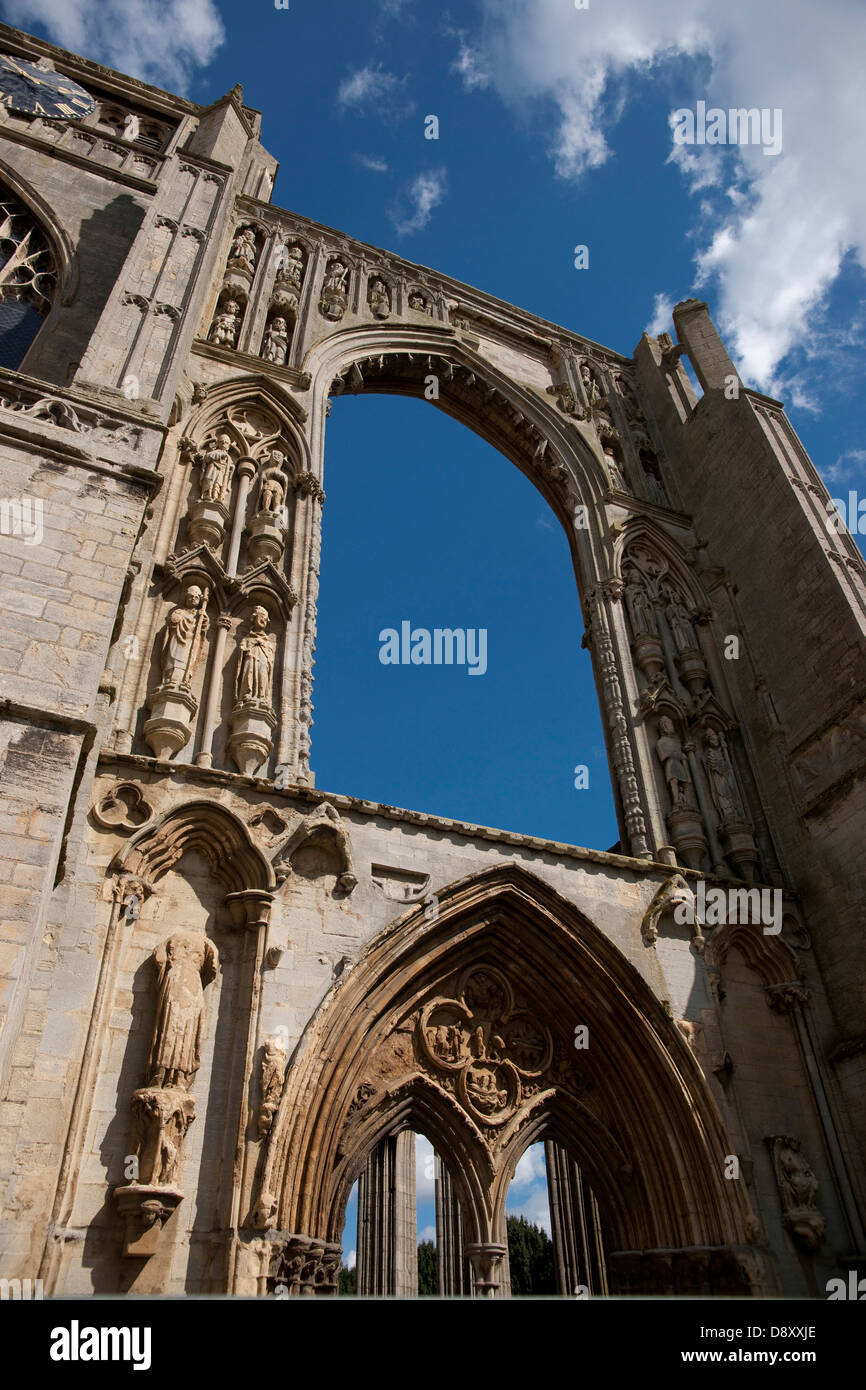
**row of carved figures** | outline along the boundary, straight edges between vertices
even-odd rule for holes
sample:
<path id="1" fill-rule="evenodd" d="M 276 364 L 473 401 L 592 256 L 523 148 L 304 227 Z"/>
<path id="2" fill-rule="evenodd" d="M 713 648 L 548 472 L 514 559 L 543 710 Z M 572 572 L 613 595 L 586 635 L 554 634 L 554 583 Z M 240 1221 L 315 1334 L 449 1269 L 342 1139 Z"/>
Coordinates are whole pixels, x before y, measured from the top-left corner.
<path id="1" fill-rule="evenodd" d="M 271 365 L 284 366 L 288 360 L 292 336 L 299 311 L 301 292 L 306 271 L 305 252 L 298 243 L 281 245 L 276 261 L 276 276 L 269 299 L 266 324 L 258 354 Z M 237 231 L 231 245 L 216 310 L 209 333 L 209 341 L 218 346 L 236 348 L 249 299 L 249 292 L 261 252 L 259 240 L 252 226 L 242 225 Z M 336 255 L 326 265 L 319 301 L 319 312 L 330 321 L 340 321 L 348 308 L 352 268 Z M 381 320 L 388 318 L 393 310 L 393 289 L 381 273 L 369 273 L 367 281 L 367 307 L 372 317 Z M 408 294 L 408 306 L 414 313 L 431 313 L 431 301 L 425 293 L 415 287 Z"/>

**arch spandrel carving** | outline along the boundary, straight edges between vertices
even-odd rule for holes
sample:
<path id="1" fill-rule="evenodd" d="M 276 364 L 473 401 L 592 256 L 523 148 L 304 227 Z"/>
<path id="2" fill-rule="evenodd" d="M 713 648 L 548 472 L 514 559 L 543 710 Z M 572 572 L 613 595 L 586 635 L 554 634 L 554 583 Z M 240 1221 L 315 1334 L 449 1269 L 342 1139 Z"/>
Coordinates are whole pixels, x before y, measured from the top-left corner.
<path id="1" fill-rule="evenodd" d="M 278 1229 L 307 1231 L 319 1239 L 338 1239 L 345 1199 L 367 1155 L 384 1134 L 415 1126 L 429 1136 L 454 1177 L 472 1239 L 494 1242 L 504 1219 L 505 1191 L 520 1155 L 534 1140 L 547 1134 L 572 1147 L 610 1214 L 613 1241 L 621 1250 L 745 1244 L 746 1200 L 721 1176 L 729 1141 L 697 1061 L 651 991 L 615 947 L 579 911 L 521 867 L 513 865 L 484 872 L 439 893 L 439 918 L 432 924 L 415 908 L 371 942 L 355 967 L 342 978 L 310 1022 L 290 1066 L 258 1181 Z M 590 1046 L 577 1052 L 571 1030 L 580 1022 L 589 1028 Z M 673 1211 L 667 1195 L 674 1184 L 688 1195 Z"/>

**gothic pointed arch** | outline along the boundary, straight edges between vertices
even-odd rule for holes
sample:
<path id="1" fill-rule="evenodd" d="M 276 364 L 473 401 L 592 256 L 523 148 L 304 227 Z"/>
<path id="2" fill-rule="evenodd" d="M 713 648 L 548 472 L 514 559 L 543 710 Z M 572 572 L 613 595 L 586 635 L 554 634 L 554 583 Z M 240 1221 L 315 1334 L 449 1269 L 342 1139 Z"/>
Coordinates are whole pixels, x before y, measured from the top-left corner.
<path id="1" fill-rule="evenodd" d="M 261 1188 L 276 1199 L 275 1224 L 328 1241 L 338 1240 L 351 1178 L 383 1134 L 417 1126 L 431 1138 L 460 1190 L 466 1225 L 481 1241 L 502 1240 L 506 1188 L 521 1153 L 540 1137 L 552 1137 L 568 1146 L 599 1191 L 614 1251 L 738 1247 L 747 1243 L 748 1207 L 737 1185 L 723 1181 L 724 1159 L 730 1145 L 700 1067 L 673 1023 L 638 972 L 584 914 L 523 867 L 513 863 L 483 872 L 439 891 L 437 920 L 429 923 L 417 907 L 375 938 L 311 1020 L 288 1073 L 262 1172 Z M 585 1028 L 588 1046 L 577 1051 L 574 1031 Z"/>
<path id="2" fill-rule="evenodd" d="M 578 554 L 582 579 L 589 583 L 601 567 L 587 554 L 590 530 L 574 528 L 574 507 L 586 504 L 595 548 L 601 545 L 602 532 L 593 513 L 610 485 L 600 457 L 601 451 L 542 391 L 517 381 L 512 374 L 476 352 L 447 327 L 432 323 L 411 328 L 375 325 L 338 330 L 316 346 L 304 362 L 317 406 L 329 395 L 376 392 L 424 398 L 478 434 L 518 467 L 540 491 L 560 520 Z"/>

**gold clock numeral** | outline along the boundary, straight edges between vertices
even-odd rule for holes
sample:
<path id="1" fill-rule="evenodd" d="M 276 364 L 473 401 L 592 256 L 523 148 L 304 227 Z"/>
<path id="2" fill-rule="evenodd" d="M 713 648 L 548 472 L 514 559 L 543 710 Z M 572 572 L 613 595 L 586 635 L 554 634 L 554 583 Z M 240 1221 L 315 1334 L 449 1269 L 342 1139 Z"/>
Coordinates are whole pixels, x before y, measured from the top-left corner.
<path id="1" fill-rule="evenodd" d="M 48 114 L 47 113 L 42 105 L 41 102 L 37 101 L 34 103 L 33 110 L 34 114 L 44 115 Z"/>
<path id="2" fill-rule="evenodd" d="M 73 116 L 75 113 L 73 107 L 64 102 L 56 102 L 57 110 L 68 116 Z"/>

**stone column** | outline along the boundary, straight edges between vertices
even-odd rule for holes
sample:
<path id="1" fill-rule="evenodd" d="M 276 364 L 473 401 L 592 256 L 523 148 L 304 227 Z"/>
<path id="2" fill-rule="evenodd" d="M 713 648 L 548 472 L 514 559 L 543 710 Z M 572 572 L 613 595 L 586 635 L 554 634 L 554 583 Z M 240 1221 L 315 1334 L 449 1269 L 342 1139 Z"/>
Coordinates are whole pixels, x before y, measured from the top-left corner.
<path id="1" fill-rule="evenodd" d="M 579 1167 L 557 1143 L 548 1140 L 544 1143 L 557 1289 L 560 1294 L 573 1296 L 578 1285 L 585 1285 L 594 1296 L 607 1294 L 605 1262 L 597 1206 L 588 1184 Z"/>
<path id="2" fill-rule="evenodd" d="M 468 1244 L 466 1251 L 471 1268 L 473 1284 L 473 1296 L 480 1298 L 494 1298 L 507 1296 L 505 1282 L 507 1267 L 507 1245 L 492 1243 Z"/>
<path id="3" fill-rule="evenodd" d="M 242 534 L 245 522 L 247 500 L 250 484 L 256 473 L 256 462 L 250 457 L 245 457 L 239 460 L 237 467 L 238 482 L 226 570 L 228 577 L 236 574 Z"/>
<path id="4" fill-rule="evenodd" d="M 417 1297 L 417 1249 L 415 1191 L 415 1151 L 414 1134 L 405 1131 L 383 1141 L 370 1156 L 359 1181 L 358 1213 L 357 1266 L 358 1294 L 368 1296 Z"/>
<path id="5" fill-rule="evenodd" d="M 468 1296 L 470 1291 L 467 1274 L 462 1221 L 462 1216 L 451 1177 L 437 1156 L 436 1163 L 435 1195 L 436 1215 L 438 1288 L 439 1295 L 445 1297 Z"/>
<path id="6" fill-rule="evenodd" d="M 197 766 L 212 767 L 212 744 L 218 716 L 223 674 L 225 650 L 227 637 L 232 621 L 224 614 L 217 619 L 217 629 L 208 678 L 205 710 L 200 749 L 195 760 Z"/>

